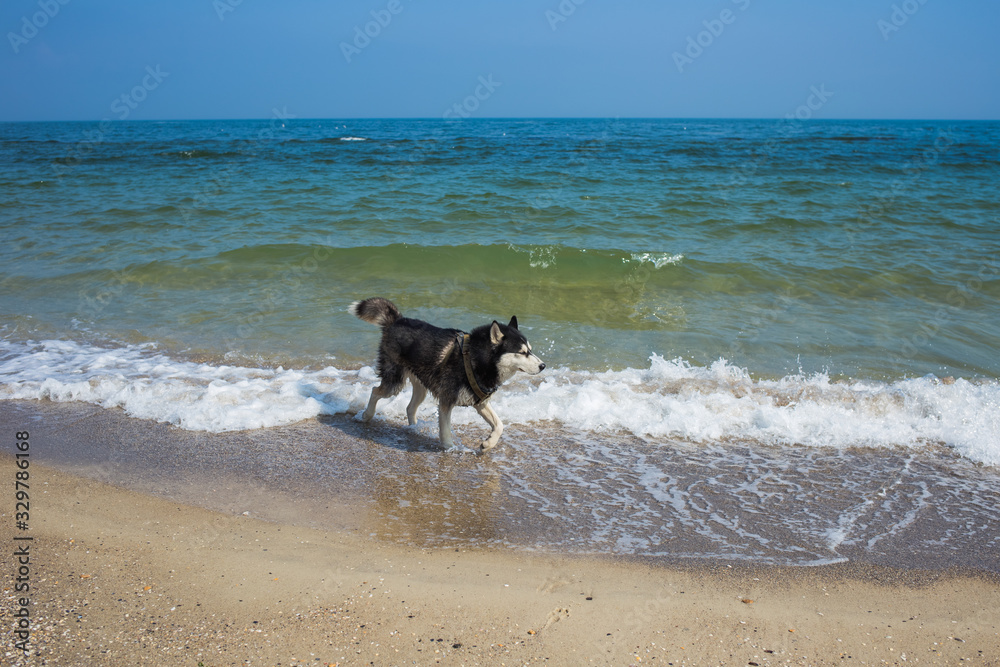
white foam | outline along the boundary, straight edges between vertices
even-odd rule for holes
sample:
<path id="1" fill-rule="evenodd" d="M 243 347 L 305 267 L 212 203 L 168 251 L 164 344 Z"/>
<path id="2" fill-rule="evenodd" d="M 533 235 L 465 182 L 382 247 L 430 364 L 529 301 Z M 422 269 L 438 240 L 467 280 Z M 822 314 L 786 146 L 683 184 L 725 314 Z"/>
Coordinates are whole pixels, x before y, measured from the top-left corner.
<path id="1" fill-rule="evenodd" d="M 0 397 L 89 402 L 106 407 L 118 407 L 135 417 L 171 423 L 186 429 L 216 432 L 259 428 L 290 423 L 325 413 L 346 412 L 362 391 L 357 372 L 346 372 L 333 368 L 315 372 L 210 365 L 175 360 L 156 352 L 150 345 L 106 349 L 62 341 L 45 341 L 37 344 L 0 344 L 3 355 L 0 364 Z M 338 387 L 341 391 L 335 395 L 325 393 L 325 387 Z"/>
<path id="2" fill-rule="evenodd" d="M 633 253 L 629 261 L 641 263 L 652 263 L 657 270 L 664 266 L 678 264 L 684 259 L 684 255 L 680 254 L 658 253 Z"/>
<path id="3" fill-rule="evenodd" d="M 500 414 L 522 420 L 556 420 L 587 430 L 624 430 L 637 435 L 670 438 L 692 442 L 742 440 L 781 445 L 819 447 L 911 447 L 942 442 L 969 459 L 991 465 L 1000 465 L 1000 385 L 996 382 L 971 382 L 960 379 L 949 385 L 930 377 L 887 383 L 864 382 L 834 383 L 825 375 L 789 376 L 776 380 L 753 380 L 746 371 L 720 360 L 706 368 L 654 355 L 647 369 L 587 373 L 564 370 L 546 371 L 546 379 L 535 387 L 520 376 L 493 399 Z"/>
<path id="4" fill-rule="evenodd" d="M 789 376 L 776 380 L 754 380 L 746 371 L 720 360 L 706 368 L 653 355 L 648 368 L 601 372 L 548 369 L 540 376 L 516 376 L 492 399 L 505 424 L 551 421 L 590 431 L 625 431 L 634 434 L 696 443 L 732 440 L 805 447 L 917 447 L 932 443 L 945 443 L 970 460 L 1000 466 L 1000 382 L 959 380 L 947 385 L 932 377 L 893 382 L 831 382 L 826 375 Z M 63 341 L 28 343 L 0 341 L 0 398 L 82 401 L 122 409 L 132 416 L 171 423 L 186 429 L 216 432 L 277 426 L 325 414 L 352 413 L 362 410 L 377 379 L 372 367 L 345 371 L 332 366 L 322 370 L 266 369 L 198 363 L 174 359 L 147 345 L 104 348 Z M 379 418 L 405 423 L 406 392 L 379 404 Z M 474 410 L 459 408 L 452 417 L 455 424 L 482 424 Z M 434 407 L 424 406 L 420 418 L 433 420 Z"/>

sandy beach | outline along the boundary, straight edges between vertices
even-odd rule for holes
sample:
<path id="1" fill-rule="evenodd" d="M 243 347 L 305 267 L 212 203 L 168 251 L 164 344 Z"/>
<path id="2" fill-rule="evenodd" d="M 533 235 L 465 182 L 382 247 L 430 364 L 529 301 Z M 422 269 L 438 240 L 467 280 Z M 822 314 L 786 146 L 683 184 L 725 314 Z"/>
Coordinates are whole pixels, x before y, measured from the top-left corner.
<path id="1" fill-rule="evenodd" d="M 230 512 L 219 512 L 73 474 L 33 460 L 30 466 L 30 523 L 27 530 L 17 530 L 13 495 L 1 505 L 4 665 L 425 665 L 515 665 L 528 664 L 667 665 L 998 664 L 1000 653 L 1000 587 L 995 577 L 983 573 L 885 568 L 847 564 L 810 568 L 738 567 L 708 563 L 668 568 L 623 560 L 522 553 L 509 549 L 419 548 L 369 534 L 364 526 L 326 530 Z M 0 455 L 0 477 L 13 489 L 16 471 L 13 446 Z M 163 438 L 183 440 L 190 435 L 170 427 L 129 420 Z M 29 612 L 29 657 L 16 649 L 18 621 Z M 17 548 L 31 550 L 27 575 L 20 570 Z M 6 409 L 5 426 L 27 413 Z M 28 578 L 29 592 L 14 590 L 19 576 Z"/>
<path id="2" fill-rule="evenodd" d="M 716 666 L 1000 665 L 1000 61 L 1000 3 L 887 0 L 881 3 L 510 2 L 85 2 L 25 0 L 0 4 L 9 49 L 0 56 L 0 602 L 0 667 L 449 666 Z"/>

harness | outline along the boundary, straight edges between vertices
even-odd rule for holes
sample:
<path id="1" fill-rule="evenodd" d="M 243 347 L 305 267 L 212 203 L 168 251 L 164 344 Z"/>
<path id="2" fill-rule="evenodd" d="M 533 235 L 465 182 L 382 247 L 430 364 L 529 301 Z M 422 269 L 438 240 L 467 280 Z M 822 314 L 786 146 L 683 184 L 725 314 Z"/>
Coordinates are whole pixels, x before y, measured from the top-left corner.
<path id="1" fill-rule="evenodd" d="M 469 345 L 470 335 L 466 333 L 459 333 L 456 337 L 457 342 L 463 356 L 466 375 L 473 391 L 478 399 L 477 403 L 481 403 L 488 399 L 494 392 L 485 393 L 480 387 L 476 379 L 473 371 Z"/>

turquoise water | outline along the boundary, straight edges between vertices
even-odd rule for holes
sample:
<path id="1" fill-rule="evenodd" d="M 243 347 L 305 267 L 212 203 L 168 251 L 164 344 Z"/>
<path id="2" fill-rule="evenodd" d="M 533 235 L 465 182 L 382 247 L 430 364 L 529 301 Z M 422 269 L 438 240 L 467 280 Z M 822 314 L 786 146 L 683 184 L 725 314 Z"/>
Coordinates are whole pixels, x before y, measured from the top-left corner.
<path id="1" fill-rule="evenodd" d="M 557 364 L 590 369 L 638 367 L 654 353 L 705 365 L 721 357 L 763 376 L 825 371 L 835 376 L 889 379 L 923 375 L 999 377 L 1000 272 L 1000 124 L 759 121 L 297 121 L 118 123 L 7 124 L 0 126 L 2 261 L 0 310 L 11 338 L 67 337 L 80 341 L 153 341 L 171 353 L 250 359 L 263 364 L 361 363 L 371 356 L 363 325 L 343 313 L 350 300 L 383 294 L 414 315 L 461 327 L 516 314 Z"/>
<path id="2" fill-rule="evenodd" d="M 515 315 L 549 368 L 549 405 L 525 387 L 534 407 L 520 410 L 526 420 L 560 419 L 646 435 L 667 433 L 685 439 L 749 436 L 772 442 L 827 444 L 946 442 L 980 461 L 1000 461 L 1000 430 L 993 417 L 1000 375 L 1000 170 L 999 123 L 605 120 L 361 121 L 0 124 L 1 313 L 7 395 L 95 401 L 190 427 L 213 430 L 265 426 L 273 421 L 234 418 L 230 405 L 253 405 L 279 422 L 323 412 L 353 411 L 370 380 L 340 376 L 371 365 L 378 332 L 345 312 L 352 300 L 381 294 L 395 301 L 406 314 L 462 329 Z M 772 419 L 739 407 L 747 391 L 778 411 Z M 193 415 L 194 404 L 222 394 L 215 419 Z M 850 419 L 839 436 L 844 411 L 860 401 L 873 421 Z M 679 382 L 708 384 L 671 407 Z M 801 397 L 818 395 L 820 420 L 807 416 Z M 590 381 L 600 384 L 600 400 L 580 403 Z M 708 412 L 677 430 L 689 410 Z M 903 397 L 899 413 L 879 407 Z"/>
<path id="3" fill-rule="evenodd" d="M 203 433 L 259 429 L 259 457 L 220 435 L 204 454 L 222 474 L 259 475 L 290 489 L 374 478 L 409 489 L 411 506 L 435 505 L 441 465 L 456 474 L 457 489 L 495 489 L 474 512 L 514 517 L 544 528 L 525 536 L 516 525 L 490 525 L 487 538 L 452 534 L 445 523 L 421 527 L 420 545 L 492 544 L 653 557 L 723 558 L 790 565 L 859 560 L 964 565 L 998 571 L 1000 504 L 1000 123 L 609 120 L 291 121 L 0 124 L 0 399 L 87 403 Z M 352 300 L 379 295 L 394 300 L 405 314 L 463 329 L 515 315 L 547 368 L 540 376 L 514 378 L 491 400 L 509 428 L 489 458 L 440 455 L 426 448 L 437 437 L 432 405 L 424 408 L 415 431 L 403 429 L 408 392 L 380 403 L 375 426 L 352 431 L 347 418 L 362 409 L 377 378 L 372 367 L 379 331 L 345 312 Z M 304 420 L 353 434 L 374 467 L 340 471 L 321 428 L 291 449 L 277 445 Z M 459 441 L 476 442 L 485 427 L 471 409 L 453 415 Z M 441 507 L 467 507 L 464 493 Z"/>

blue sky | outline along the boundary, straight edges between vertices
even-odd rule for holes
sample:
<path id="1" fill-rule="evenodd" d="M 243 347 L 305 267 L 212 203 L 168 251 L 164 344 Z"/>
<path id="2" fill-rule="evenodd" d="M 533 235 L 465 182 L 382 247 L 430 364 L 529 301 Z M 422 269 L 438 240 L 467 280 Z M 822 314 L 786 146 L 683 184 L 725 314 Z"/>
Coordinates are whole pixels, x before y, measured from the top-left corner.
<path id="1" fill-rule="evenodd" d="M 177 0 L 166 2 L 99 0 L 5 0 L 0 8 L 0 120 L 198 119 L 271 117 L 276 109 L 298 118 L 439 117 L 449 113 L 475 117 L 728 117 L 781 118 L 791 114 L 819 118 L 1000 119 L 1000 3 L 995 0 L 769 0 L 658 1 L 648 0 L 503 0 L 435 3 L 428 0 Z"/>

